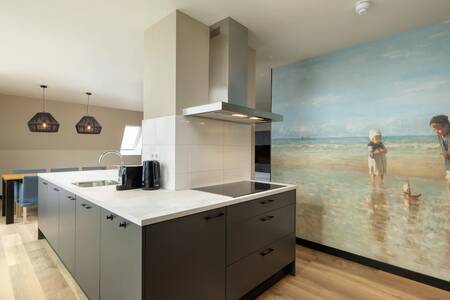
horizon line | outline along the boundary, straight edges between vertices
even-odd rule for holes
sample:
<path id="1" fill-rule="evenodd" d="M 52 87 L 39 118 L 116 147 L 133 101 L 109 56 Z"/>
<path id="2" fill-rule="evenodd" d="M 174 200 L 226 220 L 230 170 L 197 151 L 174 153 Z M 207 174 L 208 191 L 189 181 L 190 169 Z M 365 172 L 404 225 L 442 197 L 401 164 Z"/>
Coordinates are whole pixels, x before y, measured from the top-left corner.
<path id="1" fill-rule="evenodd" d="M 366 135 L 362 135 L 346 136 L 314 136 L 286 137 L 274 137 L 272 134 L 272 139 L 292 139 L 311 138 L 370 138 Z M 436 136 L 436 134 L 409 134 L 407 135 L 383 135 L 383 138 L 390 137 L 427 137 Z"/>

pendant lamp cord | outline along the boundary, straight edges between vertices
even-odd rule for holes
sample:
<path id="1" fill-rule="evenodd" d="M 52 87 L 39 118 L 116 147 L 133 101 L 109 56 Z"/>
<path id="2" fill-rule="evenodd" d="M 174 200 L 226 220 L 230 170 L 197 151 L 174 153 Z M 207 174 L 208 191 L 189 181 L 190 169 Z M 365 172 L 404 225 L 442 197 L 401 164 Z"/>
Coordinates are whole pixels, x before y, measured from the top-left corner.
<path id="1" fill-rule="evenodd" d="M 89 116 L 89 111 L 90 97 L 91 93 L 89 92 L 86 93 L 88 97 L 87 107 L 87 111 L 86 115 Z"/>
<path id="2" fill-rule="evenodd" d="M 42 90 L 43 88 L 43 112 L 45 112 L 45 89 L 43 86 Z"/>

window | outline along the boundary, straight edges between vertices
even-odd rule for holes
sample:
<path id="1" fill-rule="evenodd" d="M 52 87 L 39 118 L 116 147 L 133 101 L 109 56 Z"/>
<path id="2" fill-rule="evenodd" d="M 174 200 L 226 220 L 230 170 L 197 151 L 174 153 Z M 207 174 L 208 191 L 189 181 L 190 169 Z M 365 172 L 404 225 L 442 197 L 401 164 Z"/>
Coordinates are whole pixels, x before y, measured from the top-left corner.
<path id="1" fill-rule="evenodd" d="M 122 140 L 121 147 L 120 151 L 122 155 L 141 155 L 142 151 L 142 130 L 140 126 L 130 126 L 126 125 L 125 128 Z"/>

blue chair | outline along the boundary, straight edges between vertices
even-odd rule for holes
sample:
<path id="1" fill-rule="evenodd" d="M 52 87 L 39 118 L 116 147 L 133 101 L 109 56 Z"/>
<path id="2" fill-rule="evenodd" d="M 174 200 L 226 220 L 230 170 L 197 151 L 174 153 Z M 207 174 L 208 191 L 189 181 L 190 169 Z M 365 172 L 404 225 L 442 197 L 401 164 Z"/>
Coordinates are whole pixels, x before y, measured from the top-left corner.
<path id="1" fill-rule="evenodd" d="M 44 173 L 48 170 L 44 169 L 15 169 L 17 170 L 12 170 L 11 173 L 16 174 L 31 174 Z M 14 186 L 14 198 L 17 203 L 19 191 L 19 184 L 15 183 Z"/>
<path id="2" fill-rule="evenodd" d="M 82 167 L 81 169 L 82 171 L 95 170 L 106 170 L 106 166 L 88 166 L 86 167 Z"/>
<path id="3" fill-rule="evenodd" d="M 18 197 L 16 203 L 23 208 L 23 222 L 26 223 L 27 219 L 27 207 L 36 205 L 38 201 L 38 176 L 25 176 L 22 182 L 19 186 L 19 190 Z"/>
<path id="4" fill-rule="evenodd" d="M 69 168 L 56 168 L 50 169 L 50 172 L 66 172 L 75 171 L 79 171 L 79 168 L 77 167 L 71 167 Z"/>

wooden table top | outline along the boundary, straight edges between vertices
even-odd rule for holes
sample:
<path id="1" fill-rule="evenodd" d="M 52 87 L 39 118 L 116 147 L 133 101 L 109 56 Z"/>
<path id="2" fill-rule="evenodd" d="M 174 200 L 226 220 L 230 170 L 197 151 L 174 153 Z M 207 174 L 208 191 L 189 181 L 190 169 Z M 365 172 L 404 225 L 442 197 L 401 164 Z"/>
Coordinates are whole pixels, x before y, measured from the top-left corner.
<path id="1" fill-rule="evenodd" d="M 23 174 L 2 174 L 2 176 L 1 176 L 4 181 L 18 180 L 22 180 L 24 176 L 35 176 L 38 174 L 34 173 L 25 173 Z"/>

